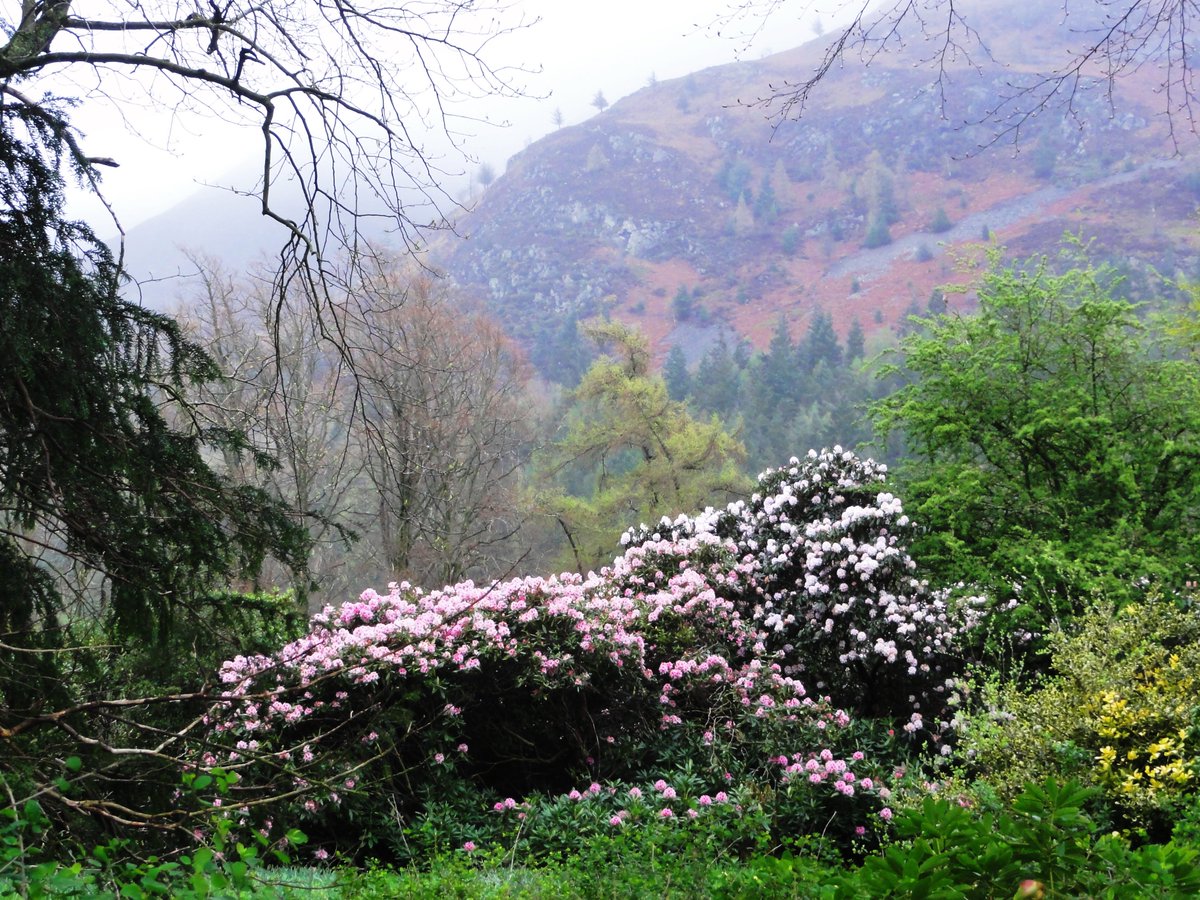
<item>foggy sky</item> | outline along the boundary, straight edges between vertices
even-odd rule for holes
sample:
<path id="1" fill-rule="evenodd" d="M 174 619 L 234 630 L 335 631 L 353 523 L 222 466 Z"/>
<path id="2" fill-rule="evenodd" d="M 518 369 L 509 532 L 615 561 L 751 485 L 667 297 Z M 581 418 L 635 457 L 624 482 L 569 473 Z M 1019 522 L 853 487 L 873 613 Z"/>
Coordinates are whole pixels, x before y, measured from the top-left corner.
<path id="1" fill-rule="evenodd" d="M 800 21 L 795 18 L 806 4 L 797 1 L 793 15 L 775 17 L 762 30 L 756 20 L 720 21 L 731 5 L 730 0 L 608 0 L 602 3 L 579 0 L 520 0 L 512 5 L 512 20 L 540 21 L 498 39 L 489 50 L 492 64 L 523 70 L 512 77 L 525 88 L 523 98 L 482 100 L 461 111 L 470 121 L 456 122 L 456 141 L 467 156 L 456 164 L 467 176 L 483 162 L 502 173 L 506 159 L 553 128 L 554 110 L 561 110 L 566 125 L 577 123 L 596 113 L 590 102 L 599 89 L 611 103 L 643 87 L 651 76 L 664 81 L 703 68 L 789 49 L 813 37 L 812 18 Z M 216 120 L 174 119 L 150 109 L 129 109 L 122 124 L 100 103 L 85 102 L 74 112 L 74 120 L 87 135 L 88 153 L 117 159 L 121 167 L 103 172 L 103 188 L 126 229 L 168 208 L 206 184 L 223 184 L 224 175 L 262 153 L 257 133 L 232 133 Z M 104 215 L 97 203 L 84 201 L 73 204 L 77 214 L 94 221 Z M 445 140 L 431 135 L 431 147 Z"/>

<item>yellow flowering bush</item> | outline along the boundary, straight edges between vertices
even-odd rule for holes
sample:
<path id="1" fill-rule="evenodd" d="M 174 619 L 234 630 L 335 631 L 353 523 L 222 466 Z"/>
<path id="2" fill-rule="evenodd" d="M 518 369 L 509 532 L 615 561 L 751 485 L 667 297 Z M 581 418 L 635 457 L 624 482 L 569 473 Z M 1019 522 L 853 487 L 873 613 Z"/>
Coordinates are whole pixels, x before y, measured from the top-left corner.
<path id="1" fill-rule="evenodd" d="M 1049 770 L 1101 788 L 1118 827 L 1156 832 L 1170 827 L 1173 814 L 1195 791 L 1200 771 L 1200 614 L 1157 596 L 1119 609 L 1095 607 L 1051 640 L 1052 672 L 1029 687 L 992 682 L 983 686 L 980 707 L 961 721 L 963 776 L 983 779 L 1005 797 L 1015 796 L 1024 783 Z"/>

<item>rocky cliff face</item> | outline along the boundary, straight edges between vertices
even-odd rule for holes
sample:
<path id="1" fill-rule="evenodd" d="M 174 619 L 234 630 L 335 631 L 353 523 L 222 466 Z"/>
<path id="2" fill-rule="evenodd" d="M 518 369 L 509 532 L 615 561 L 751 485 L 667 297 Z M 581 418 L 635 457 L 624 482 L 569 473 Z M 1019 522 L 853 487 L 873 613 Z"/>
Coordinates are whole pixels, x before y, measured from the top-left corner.
<path id="1" fill-rule="evenodd" d="M 848 66 L 832 72 L 801 122 L 770 119 L 768 111 L 738 104 L 813 66 L 822 48 L 814 45 L 758 61 L 717 68 L 647 87 L 580 125 L 563 128 L 517 155 L 461 226 L 465 240 L 439 248 L 437 259 L 464 289 L 484 299 L 520 338 L 536 343 L 566 318 L 609 312 L 646 329 L 660 354 L 682 339 L 693 345 L 718 329 L 732 329 L 761 346 L 781 314 L 799 330 L 816 310 L 828 311 L 843 334 L 856 319 L 866 331 L 894 325 L 913 305 L 923 309 L 936 286 L 962 277 L 951 258 L 987 240 L 999 241 L 1015 254 L 1053 251 L 1065 231 L 1096 238 L 1097 250 L 1133 268 L 1193 273 L 1200 247 L 1192 222 L 1200 192 L 1200 167 L 1187 147 L 1174 147 L 1156 110 L 1152 82 L 1133 75 L 1111 99 L 1099 81 L 1077 96 L 1072 116 L 1053 107 L 997 140 L 996 123 L 986 121 L 1020 77 L 1011 68 L 954 69 L 940 86 L 910 55 L 878 57 L 869 67 Z M 1044 29 L 1027 41 L 1011 38 L 1017 56 L 1033 69 L 1053 58 L 1054 42 Z"/>

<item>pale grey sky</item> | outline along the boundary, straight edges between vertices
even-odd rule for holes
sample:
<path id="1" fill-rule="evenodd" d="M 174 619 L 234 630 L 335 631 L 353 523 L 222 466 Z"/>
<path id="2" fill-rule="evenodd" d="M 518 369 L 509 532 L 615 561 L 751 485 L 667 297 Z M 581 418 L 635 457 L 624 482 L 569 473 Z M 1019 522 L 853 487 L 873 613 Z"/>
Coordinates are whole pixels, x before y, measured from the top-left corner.
<path id="1" fill-rule="evenodd" d="M 645 85 L 651 74 L 663 81 L 706 67 L 785 50 L 813 38 L 812 14 L 800 21 L 796 17 L 807 4 L 801 0 L 754 36 L 757 23 L 751 20 L 715 27 L 732 0 L 606 0 L 602 3 L 579 0 L 516 0 L 511 11 L 538 23 L 496 40 L 490 58 L 494 65 L 521 67 L 537 73 L 519 77 L 528 90 L 525 98 L 482 101 L 471 114 L 503 128 L 474 123 L 460 143 L 467 153 L 501 172 L 508 157 L 552 129 L 554 109 L 560 109 L 569 125 L 596 113 L 589 103 L 599 89 L 611 103 Z M 122 166 L 104 172 L 104 188 L 126 229 L 167 208 L 205 184 L 220 183 L 222 175 L 257 152 L 254 134 L 233 136 L 216 120 L 175 119 L 140 108 L 126 114 L 143 132 L 135 136 L 106 109 L 86 103 L 76 111 L 75 120 L 88 132 L 88 152 L 117 159 Z M 78 212 L 96 222 L 97 206 L 83 203 Z M 474 164 L 464 161 L 459 166 L 471 170 Z M 836 9 L 836 0 L 824 4 Z"/>

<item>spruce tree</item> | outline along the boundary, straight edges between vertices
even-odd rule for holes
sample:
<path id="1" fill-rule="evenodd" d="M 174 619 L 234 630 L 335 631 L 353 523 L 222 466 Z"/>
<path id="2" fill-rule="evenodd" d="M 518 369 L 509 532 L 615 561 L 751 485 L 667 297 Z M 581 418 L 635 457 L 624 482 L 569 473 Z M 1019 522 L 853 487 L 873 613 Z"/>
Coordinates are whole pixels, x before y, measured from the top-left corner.
<path id="1" fill-rule="evenodd" d="M 676 401 L 685 401 L 692 391 L 692 378 L 687 366 L 686 358 L 681 346 L 675 343 L 672 347 L 664 364 L 663 376 L 670 398 Z"/>
<path id="2" fill-rule="evenodd" d="M 108 630 L 116 647 L 127 641 L 163 641 L 176 621 L 210 588 L 243 574 L 252 577 L 269 553 L 302 570 L 307 549 L 305 533 L 284 507 L 255 486 L 232 484 L 208 465 L 210 451 L 254 455 L 240 432 L 199 427 L 181 398 L 186 384 L 219 377 L 213 361 L 168 318 L 120 297 L 120 265 L 87 225 L 65 218 L 63 167 L 79 179 L 91 175 L 90 162 L 78 152 L 61 114 L 46 107 L 0 106 L 0 500 L 4 527 L 0 542 L 0 626 L 6 648 L 0 664 L 0 719 L 18 713 L 31 686 L 22 674 L 24 657 L 12 647 L 56 646 L 81 617 Z"/>

